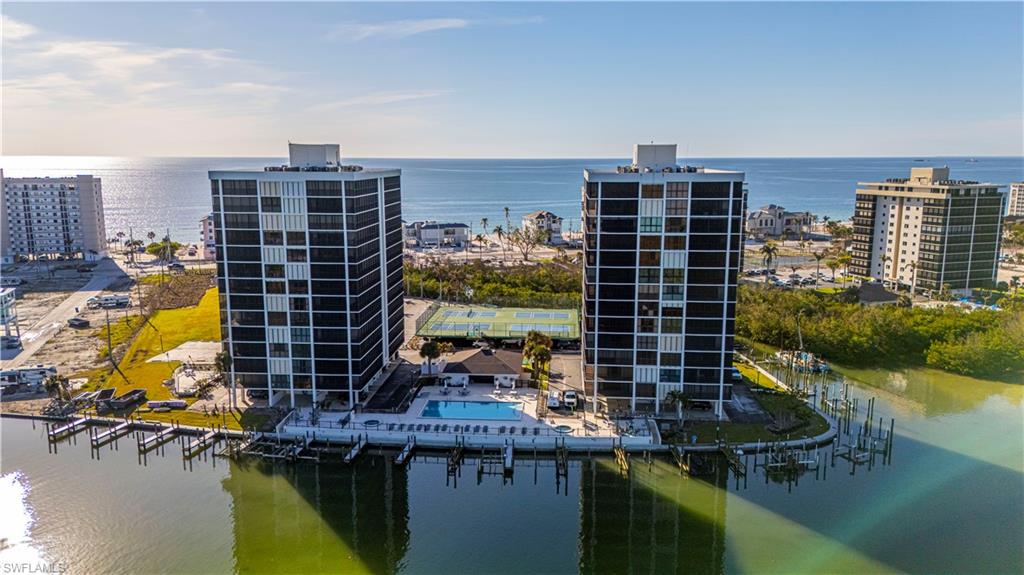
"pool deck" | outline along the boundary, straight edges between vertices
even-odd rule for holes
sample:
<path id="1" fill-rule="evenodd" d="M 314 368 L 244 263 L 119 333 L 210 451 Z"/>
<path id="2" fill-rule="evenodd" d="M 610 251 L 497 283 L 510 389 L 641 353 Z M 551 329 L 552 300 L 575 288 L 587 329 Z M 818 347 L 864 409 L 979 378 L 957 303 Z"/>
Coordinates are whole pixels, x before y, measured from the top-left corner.
<path id="1" fill-rule="evenodd" d="M 470 448 L 501 447 L 508 444 L 524 449 L 552 450 L 561 445 L 574 451 L 609 450 L 618 445 L 635 450 L 656 448 L 656 441 L 645 419 L 623 422 L 619 425 L 602 417 L 566 415 L 549 412 L 541 418 L 536 417 L 539 391 L 535 389 L 495 389 L 490 385 L 470 385 L 466 395 L 460 395 L 457 388 L 451 388 L 446 396 L 440 386 L 424 387 L 404 414 L 373 413 L 322 412 L 316 425 L 311 424 L 308 410 L 297 410 L 282 424 L 280 431 L 283 435 L 302 436 L 355 443 L 362 434 L 371 445 L 402 447 L 414 436 L 417 445 L 422 447 L 447 448 L 460 444 Z M 427 418 L 420 416 L 429 400 L 480 402 L 485 401 L 517 402 L 523 404 L 521 419 L 516 421 L 502 420 Z"/>

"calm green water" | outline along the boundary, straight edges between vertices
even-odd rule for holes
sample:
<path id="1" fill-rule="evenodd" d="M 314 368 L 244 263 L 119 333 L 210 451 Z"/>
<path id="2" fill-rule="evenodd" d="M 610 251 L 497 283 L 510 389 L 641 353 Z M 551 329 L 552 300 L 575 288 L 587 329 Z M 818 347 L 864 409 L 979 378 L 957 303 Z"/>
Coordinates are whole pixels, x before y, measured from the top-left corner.
<path id="1" fill-rule="evenodd" d="M 666 462 L 634 466 L 631 478 L 622 477 L 608 459 L 574 461 L 567 481 L 557 482 L 552 464 L 520 460 L 512 483 L 487 475 L 478 483 L 471 460 L 456 484 L 448 483 L 443 459 L 420 455 L 407 470 L 395 468 L 384 457 L 364 457 L 352 468 L 340 465 L 272 466 L 257 461 L 242 465 L 211 457 L 183 466 L 177 444 L 141 463 L 131 438 L 94 459 L 84 434 L 76 445 L 61 444 L 57 454 L 48 454 L 44 426 L 25 421 L 2 419 L 1 528 L 11 547 L 0 553 L 0 566 L 32 560 L 66 564 L 70 573 L 312 573 L 319 572 L 420 573 L 691 573 L 906 572 L 1019 573 L 1024 567 L 1024 425 L 1021 386 L 977 381 L 926 371 L 897 372 L 847 372 L 870 382 L 857 386 L 858 397 L 877 396 L 876 415 L 897 418 L 893 465 L 857 468 L 838 462 L 823 478 L 805 474 L 797 484 L 767 481 L 758 473 L 745 483 L 723 474 L 703 479 L 680 479 Z"/>

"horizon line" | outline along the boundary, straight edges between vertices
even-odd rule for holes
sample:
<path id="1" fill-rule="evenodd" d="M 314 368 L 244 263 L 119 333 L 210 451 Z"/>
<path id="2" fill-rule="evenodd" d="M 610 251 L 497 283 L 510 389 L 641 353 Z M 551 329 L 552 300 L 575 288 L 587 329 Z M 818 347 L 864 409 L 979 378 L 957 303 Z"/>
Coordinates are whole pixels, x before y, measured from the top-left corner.
<path id="1" fill-rule="evenodd" d="M 689 158 L 700 159 L 936 159 L 955 158 L 1024 159 L 1024 155 L 967 155 L 961 154 L 933 155 L 851 155 L 763 156 L 722 156 L 708 155 L 677 156 L 677 160 Z M 626 156 L 488 156 L 348 156 L 353 160 L 584 160 L 619 161 L 630 158 Z M 278 160 L 288 156 L 239 155 L 230 156 L 206 155 L 149 155 L 85 154 L 0 154 L 0 158 L 64 157 L 85 158 L 176 159 L 198 159 L 202 158 L 217 159 L 259 159 Z"/>

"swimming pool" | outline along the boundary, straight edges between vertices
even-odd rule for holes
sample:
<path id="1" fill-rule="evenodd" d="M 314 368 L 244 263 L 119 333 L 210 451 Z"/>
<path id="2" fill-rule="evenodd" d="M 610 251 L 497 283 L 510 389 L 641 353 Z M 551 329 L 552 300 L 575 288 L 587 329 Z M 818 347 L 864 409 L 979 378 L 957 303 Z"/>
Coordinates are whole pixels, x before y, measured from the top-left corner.
<path id="1" fill-rule="evenodd" d="M 429 400 L 421 413 L 422 418 L 445 419 L 482 420 L 499 420 L 516 421 L 520 419 L 522 414 L 522 404 L 517 402 L 474 401 L 444 400 Z"/>

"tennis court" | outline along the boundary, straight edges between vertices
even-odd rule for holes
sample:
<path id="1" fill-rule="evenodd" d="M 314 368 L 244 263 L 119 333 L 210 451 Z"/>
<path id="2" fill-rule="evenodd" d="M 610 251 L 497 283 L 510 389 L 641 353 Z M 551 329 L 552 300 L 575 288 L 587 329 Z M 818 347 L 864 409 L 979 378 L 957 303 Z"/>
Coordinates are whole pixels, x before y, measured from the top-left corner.
<path id="1" fill-rule="evenodd" d="M 536 330 L 549 336 L 554 339 L 567 340 L 578 340 L 580 336 L 579 318 L 576 310 L 559 309 L 503 308 L 475 306 L 440 306 L 421 326 L 417 331 L 417 335 L 423 337 L 466 337 L 521 338 L 526 336 L 529 331 Z"/>

